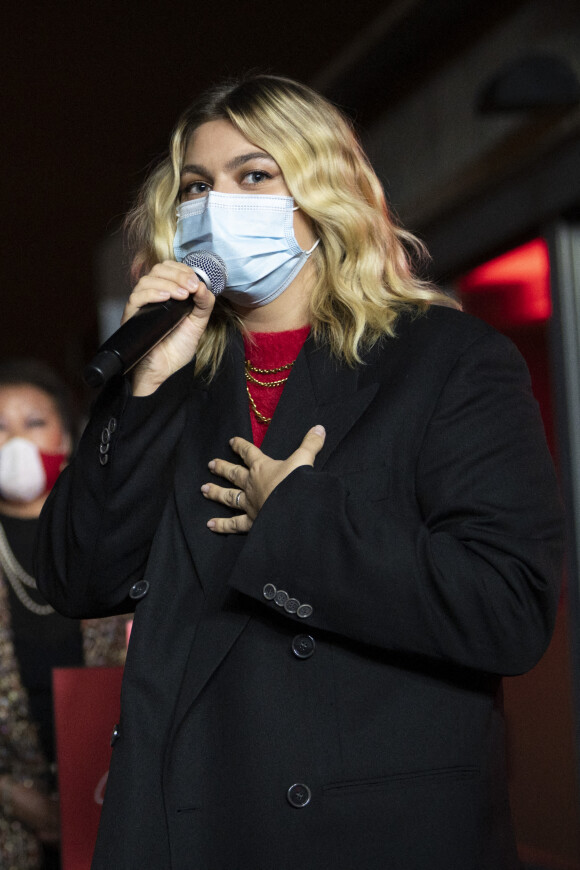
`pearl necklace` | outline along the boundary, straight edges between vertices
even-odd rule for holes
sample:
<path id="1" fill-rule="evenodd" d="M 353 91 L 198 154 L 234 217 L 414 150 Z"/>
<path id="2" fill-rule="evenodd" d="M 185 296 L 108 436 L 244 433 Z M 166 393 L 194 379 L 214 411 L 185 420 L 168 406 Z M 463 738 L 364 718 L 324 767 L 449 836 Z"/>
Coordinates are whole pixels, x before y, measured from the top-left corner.
<path id="1" fill-rule="evenodd" d="M 9 545 L 4 529 L 0 523 L 0 565 L 15 594 L 22 604 L 30 611 L 40 616 L 45 616 L 54 612 L 53 608 L 47 604 L 43 605 L 34 601 L 27 592 L 25 587 L 32 589 L 37 589 L 36 582 L 22 567 L 16 559 Z"/>

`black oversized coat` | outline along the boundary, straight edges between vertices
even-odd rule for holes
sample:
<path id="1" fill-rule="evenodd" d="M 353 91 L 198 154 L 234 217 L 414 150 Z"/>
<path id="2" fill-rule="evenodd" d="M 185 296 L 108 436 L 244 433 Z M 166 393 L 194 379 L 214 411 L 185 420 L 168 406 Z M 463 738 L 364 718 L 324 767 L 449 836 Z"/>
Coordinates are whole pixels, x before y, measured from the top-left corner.
<path id="1" fill-rule="evenodd" d="M 99 399 L 75 459 L 61 477 L 43 512 L 39 551 L 38 584 L 55 607 L 78 618 L 136 608 L 125 676 L 120 717 L 93 870 L 382 870 L 506 870 L 515 866 L 504 771 L 500 675 L 526 672 L 543 654 L 553 627 L 560 570 L 560 510 L 553 470 L 524 364 L 512 344 L 484 324 L 452 309 L 435 307 L 425 316 L 400 318 L 396 336 L 373 350 L 356 370 L 337 364 L 309 338 L 297 360 L 261 449 L 274 458 L 286 458 L 316 422 L 325 425 L 328 438 L 314 465 L 296 470 L 272 492 L 248 535 L 216 536 L 205 527 L 209 518 L 229 511 L 201 497 L 200 486 L 212 478 L 206 463 L 216 457 L 235 459 L 227 443 L 234 434 L 251 439 L 241 339 L 233 339 L 217 378 L 208 386 L 195 379 L 188 365 L 148 398 L 131 398 L 127 389 L 107 389 Z"/>

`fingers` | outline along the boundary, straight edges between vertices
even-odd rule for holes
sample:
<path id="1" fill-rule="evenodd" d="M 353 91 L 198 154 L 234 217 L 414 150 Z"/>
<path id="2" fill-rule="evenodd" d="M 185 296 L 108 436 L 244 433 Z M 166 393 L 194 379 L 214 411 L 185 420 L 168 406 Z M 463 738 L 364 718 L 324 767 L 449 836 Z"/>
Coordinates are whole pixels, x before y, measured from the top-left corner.
<path id="1" fill-rule="evenodd" d="M 208 464 L 208 468 L 215 474 L 234 484 L 237 489 L 245 489 L 249 473 L 247 468 L 245 468 L 241 465 L 225 461 L 226 460 L 214 459 Z"/>
<path id="2" fill-rule="evenodd" d="M 261 450 L 252 443 L 240 437 L 235 437 L 229 440 L 230 446 L 235 453 L 237 453 L 248 467 L 259 458 L 264 456 Z"/>
<path id="3" fill-rule="evenodd" d="M 234 510 L 244 511 L 244 494 L 242 490 L 231 489 L 218 486 L 214 484 L 205 484 L 200 488 L 205 498 L 226 505 Z M 207 527 L 212 531 L 221 534 L 248 533 L 253 524 L 253 520 L 245 513 L 240 513 L 232 517 L 211 518 L 207 523 Z"/>
<path id="4" fill-rule="evenodd" d="M 125 322 L 145 306 L 154 303 L 162 303 L 172 299 L 186 301 L 189 297 L 193 298 L 193 308 L 185 307 L 184 314 L 189 311 L 165 337 L 151 349 L 132 371 L 131 377 L 134 396 L 146 396 L 151 394 L 169 377 L 192 360 L 207 326 L 215 303 L 215 297 L 189 266 L 172 260 L 167 260 L 154 266 L 148 274 L 141 277 L 130 296 L 121 321 Z"/>
<path id="5" fill-rule="evenodd" d="M 200 488 L 205 498 L 242 512 L 231 517 L 223 518 L 213 518 L 206 524 L 212 531 L 223 534 L 248 533 L 261 508 L 275 487 L 296 468 L 304 465 L 313 466 L 317 455 L 323 447 L 326 435 L 324 427 L 317 424 L 307 432 L 297 450 L 285 461 L 273 460 L 250 442 L 240 437 L 233 437 L 229 443 L 233 451 L 238 454 L 243 461 L 244 465 L 229 462 L 219 459 L 212 460 L 208 466 L 210 471 L 234 485 L 228 488 L 207 482 Z"/>
<path id="6" fill-rule="evenodd" d="M 235 516 L 226 518 L 212 518 L 207 523 L 207 527 L 212 531 L 221 534 L 247 533 L 251 528 L 253 524 L 252 518 L 244 512 L 246 503 L 245 494 L 242 489 L 224 487 L 211 483 L 206 483 L 201 488 L 201 492 L 206 499 L 225 505 L 232 509 L 242 511 Z M 209 463 L 210 470 L 224 478 L 232 480 L 247 477 L 247 470 L 241 466 L 219 460 L 214 460 Z"/>
<path id="7" fill-rule="evenodd" d="M 298 465 L 307 464 L 313 466 L 315 458 L 323 447 L 326 435 L 324 427 L 320 425 L 316 425 L 307 432 L 300 446 L 292 455 L 292 459 L 296 461 Z"/>
<path id="8" fill-rule="evenodd" d="M 207 526 L 211 531 L 220 534 L 225 534 L 248 533 L 252 527 L 253 521 L 245 514 L 240 514 L 229 518 L 216 518 L 208 521 Z"/>
<path id="9" fill-rule="evenodd" d="M 244 511 L 244 494 L 242 490 L 222 487 L 212 483 L 207 483 L 201 486 L 201 490 L 205 498 L 225 505 L 235 510 Z"/>
<path id="10" fill-rule="evenodd" d="M 123 321 L 134 315 L 142 306 L 155 302 L 162 302 L 170 298 L 185 299 L 190 295 L 196 295 L 196 306 L 203 309 L 211 305 L 213 296 L 190 267 L 183 263 L 172 261 L 165 261 L 155 265 L 149 273 L 141 278 L 132 291 L 124 311 Z"/>

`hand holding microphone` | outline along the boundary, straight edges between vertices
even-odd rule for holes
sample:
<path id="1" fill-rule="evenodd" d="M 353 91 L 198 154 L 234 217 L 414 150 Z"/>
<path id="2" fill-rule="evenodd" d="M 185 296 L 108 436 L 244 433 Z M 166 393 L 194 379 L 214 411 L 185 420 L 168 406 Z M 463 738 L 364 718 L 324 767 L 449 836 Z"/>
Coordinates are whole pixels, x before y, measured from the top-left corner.
<path id="1" fill-rule="evenodd" d="M 221 258 L 210 252 L 201 251 L 188 255 L 183 262 L 165 261 L 155 266 L 148 275 L 142 277 L 133 290 L 125 309 L 122 326 L 103 344 L 84 372 L 84 380 L 91 386 L 100 386 L 115 375 L 127 372 L 141 362 L 135 372 L 134 395 L 146 395 L 154 391 L 163 381 L 193 358 L 212 311 L 216 296 L 224 289 L 227 278 L 227 270 Z"/>

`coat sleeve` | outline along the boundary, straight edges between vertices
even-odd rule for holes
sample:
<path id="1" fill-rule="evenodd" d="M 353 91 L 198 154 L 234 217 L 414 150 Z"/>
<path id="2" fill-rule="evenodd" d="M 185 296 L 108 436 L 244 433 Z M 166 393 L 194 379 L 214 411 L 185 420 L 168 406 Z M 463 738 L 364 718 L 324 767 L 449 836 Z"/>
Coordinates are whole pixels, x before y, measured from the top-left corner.
<path id="1" fill-rule="evenodd" d="M 132 585 L 143 576 L 154 534 L 173 484 L 176 451 L 184 425 L 189 387 L 194 377 L 191 363 L 171 377 L 151 397 L 132 398 L 127 382 L 119 379 L 104 390 L 96 403 L 75 455 L 58 480 L 42 510 L 37 544 L 36 575 L 39 589 L 56 610 L 68 616 L 80 619 L 133 611 L 134 603 L 129 595 Z"/>
<path id="2" fill-rule="evenodd" d="M 407 501 L 387 488 L 373 501 L 340 473 L 304 467 L 293 472 L 269 497 L 253 526 L 231 582 L 233 586 L 301 625 L 303 630 L 320 629 L 392 652 L 424 656 L 496 674 L 518 674 L 531 668 L 543 654 L 553 630 L 561 572 L 562 520 L 556 480 L 536 402 L 531 393 L 527 368 L 516 348 L 495 331 L 482 336 L 457 358 L 443 382 L 429 415 L 414 463 L 415 472 Z M 312 608 L 312 614 L 302 619 L 264 597 L 264 587 L 269 583 Z M 371 431 L 360 441 L 360 455 L 378 456 Z"/>

